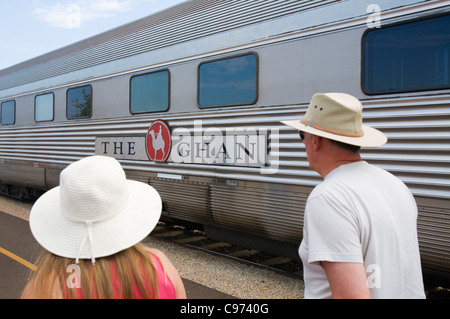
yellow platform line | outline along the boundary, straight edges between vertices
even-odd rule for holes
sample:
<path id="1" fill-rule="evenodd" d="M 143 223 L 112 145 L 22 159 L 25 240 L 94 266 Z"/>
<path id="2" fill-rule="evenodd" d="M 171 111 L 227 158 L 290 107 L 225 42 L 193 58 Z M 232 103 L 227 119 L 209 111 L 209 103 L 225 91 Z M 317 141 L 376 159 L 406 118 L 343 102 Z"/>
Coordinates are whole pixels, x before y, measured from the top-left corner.
<path id="1" fill-rule="evenodd" d="M 10 258 L 20 263 L 25 266 L 34 271 L 36 271 L 37 267 L 33 264 L 12 253 L 0 247 L 0 253 L 5 255 Z"/>

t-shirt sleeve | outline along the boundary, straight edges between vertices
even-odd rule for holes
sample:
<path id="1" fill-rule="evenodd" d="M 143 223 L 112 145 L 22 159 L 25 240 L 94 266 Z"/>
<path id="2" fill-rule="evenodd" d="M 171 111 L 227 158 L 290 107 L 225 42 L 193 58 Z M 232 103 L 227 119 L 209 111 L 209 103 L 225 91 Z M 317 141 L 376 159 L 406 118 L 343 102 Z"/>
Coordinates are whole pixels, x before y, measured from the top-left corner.
<path id="1" fill-rule="evenodd" d="M 360 240 L 360 233 L 358 225 L 358 219 L 355 213 L 335 200 L 324 195 L 320 195 L 308 201 L 305 212 L 305 227 L 307 227 L 308 236 L 309 256 L 308 260 L 310 263 L 322 261 L 339 262 L 350 262 L 363 263 L 362 250 Z"/>

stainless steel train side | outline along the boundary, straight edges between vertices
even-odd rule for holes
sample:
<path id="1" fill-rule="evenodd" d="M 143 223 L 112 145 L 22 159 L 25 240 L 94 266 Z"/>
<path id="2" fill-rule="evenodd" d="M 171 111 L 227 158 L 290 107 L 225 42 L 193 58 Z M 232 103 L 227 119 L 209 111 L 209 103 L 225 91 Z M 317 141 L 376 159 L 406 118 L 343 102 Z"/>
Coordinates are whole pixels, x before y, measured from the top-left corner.
<path id="1" fill-rule="evenodd" d="M 128 177 L 151 184 L 160 192 L 164 202 L 165 217 L 203 224 L 210 236 L 265 250 L 276 251 L 298 260 L 296 250 L 302 235 L 303 209 L 309 193 L 321 178 L 308 167 L 305 150 L 296 132 L 280 124 L 281 120 L 301 118 L 313 93 L 337 91 L 353 94 L 363 101 L 365 122 L 386 132 L 390 143 L 379 149 L 363 149 L 363 158 L 400 176 L 413 192 L 419 205 L 419 233 L 423 267 L 426 272 L 448 276 L 450 269 L 450 107 L 450 88 L 446 87 L 432 90 L 371 94 L 363 89 L 365 37 L 370 31 L 429 17 L 450 15 L 450 4 L 442 1 L 379 1 L 380 12 L 370 10 L 371 1 L 251 1 L 249 5 L 237 0 L 211 2 L 200 0 L 189 1 L 163 12 L 0 72 L 0 103 L 15 101 L 14 124 L 0 125 L 0 181 L 5 191 L 20 192 L 23 188 L 44 190 L 58 186 L 60 171 L 70 163 L 85 156 L 100 154 L 117 157 L 127 171 Z M 257 81 L 256 99 L 244 105 L 205 107 L 199 105 L 199 69 L 205 63 L 252 55 L 256 59 Z M 134 114 L 130 112 L 130 82 L 133 77 L 167 70 L 170 85 L 168 110 L 152 113 Z M 169 125 L 172 136 L 172 155 L 166 163 L 152 162 L 145 150 L 149 127 L 159 119 Z M 92 88 L 92 114 L 86 118 L 67 120 L 67 90 L 87 85 Z M 36 96 L 53 93 L 54 110 L 52 119 L 36 123 L 34 111 Z M 228 146 L 235 147 L 232 155 Z"/>

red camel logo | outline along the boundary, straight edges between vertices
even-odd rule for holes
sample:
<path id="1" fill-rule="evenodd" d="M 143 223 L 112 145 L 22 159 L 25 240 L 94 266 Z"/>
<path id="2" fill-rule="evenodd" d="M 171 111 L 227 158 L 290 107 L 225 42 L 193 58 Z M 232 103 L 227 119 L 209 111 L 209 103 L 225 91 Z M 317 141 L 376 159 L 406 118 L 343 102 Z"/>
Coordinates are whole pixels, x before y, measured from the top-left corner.
<path id="1" fill-rule="evenodd" d="M 171 147 L 171 132 L 167 123 L 161 120 L 156 120 L 158 121 L 153 122 L 148 131 L 146 138 L 146 149 L 148 157 L 151 161 L 156 162 L 163 163 L 167 161 L 170 155 Z"/>

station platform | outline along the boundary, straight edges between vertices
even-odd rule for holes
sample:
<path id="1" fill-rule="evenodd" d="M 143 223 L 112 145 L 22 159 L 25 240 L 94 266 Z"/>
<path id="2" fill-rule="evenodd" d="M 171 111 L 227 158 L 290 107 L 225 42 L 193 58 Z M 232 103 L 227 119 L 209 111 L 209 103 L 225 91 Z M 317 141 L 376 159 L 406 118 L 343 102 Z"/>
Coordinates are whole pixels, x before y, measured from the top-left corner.
<path id="1" fill-rule="evenodd" d="M 201 300 L 214 299 L 237 299 L 237 298 L 208 287 L 199 284 L 187 279 L 182 279 L 185 286 L 187 297 L 189 299 L 197 299 Z"/>

